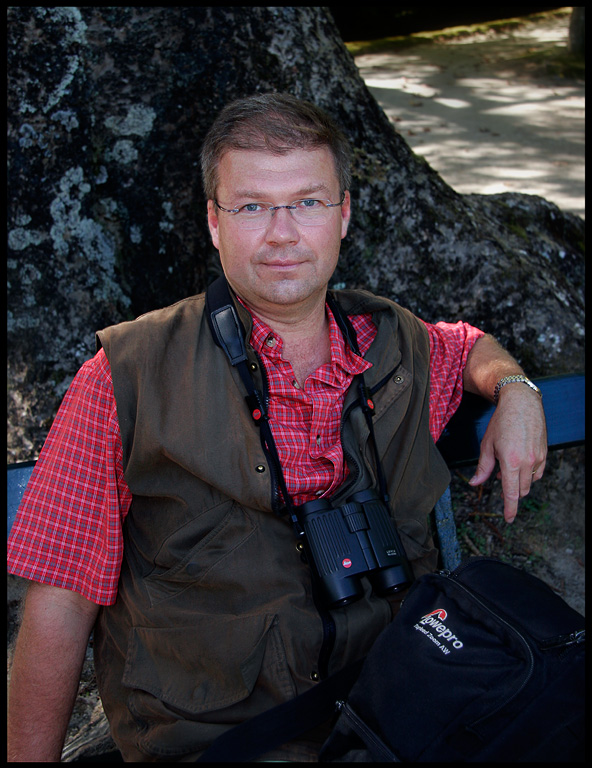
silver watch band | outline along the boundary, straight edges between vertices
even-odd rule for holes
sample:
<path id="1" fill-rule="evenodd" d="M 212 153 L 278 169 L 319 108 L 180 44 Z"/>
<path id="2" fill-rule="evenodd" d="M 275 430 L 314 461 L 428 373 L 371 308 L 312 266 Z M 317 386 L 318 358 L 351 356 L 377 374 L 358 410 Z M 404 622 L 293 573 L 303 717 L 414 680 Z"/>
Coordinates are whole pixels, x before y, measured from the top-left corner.
<path id="1" fill-rule="evenodd" d="M 512 375 L 506 376 L 499 380 L 496 385 L 494 391 L 494 402 L 497 404 L 501 388 L 507 384 L 512 383 L 520 382 L 525 384 L 535 391 L 542 398 L 542 392 L 532 381 L 525 376 L 516 374 L 517 375 Z"/>

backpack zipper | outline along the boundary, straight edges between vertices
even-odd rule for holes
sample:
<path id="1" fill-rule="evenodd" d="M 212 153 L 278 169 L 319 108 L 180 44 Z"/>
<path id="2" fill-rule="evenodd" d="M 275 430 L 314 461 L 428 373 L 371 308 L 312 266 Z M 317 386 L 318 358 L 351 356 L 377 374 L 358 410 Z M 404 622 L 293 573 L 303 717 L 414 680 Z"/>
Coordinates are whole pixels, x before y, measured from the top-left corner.
<path id="1" fill-rule="evenodd" d="M 338 700 L 336 703 L 336 707 L 341 714 L 348 720 L 351 727 L 362 739 L 365 743 L 370 745 L 373 752 L 373 757 L 375 762 L 402 762 L 380 738 L 356 713 L 346 701 Z"/>
<path id="2" fill-rule="evenodd" d="M 581 630 L 575 631 L 567 635 L 558 636 L 542 642 L 539 647 L 543 651 L 566 647 L 575 644 L 579 644 L 585 641 L 585 630 Z"/>

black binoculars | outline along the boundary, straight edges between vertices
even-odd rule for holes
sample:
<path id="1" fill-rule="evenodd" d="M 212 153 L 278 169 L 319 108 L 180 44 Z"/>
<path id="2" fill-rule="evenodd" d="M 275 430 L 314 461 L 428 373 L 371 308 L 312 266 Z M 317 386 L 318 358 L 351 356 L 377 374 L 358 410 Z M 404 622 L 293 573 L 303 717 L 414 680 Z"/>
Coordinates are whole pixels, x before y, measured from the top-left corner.
<path id="1" fill-rule="evenodd" d="M 363 596 L 362 576 L 368 577 L 375 592 L 380 595 L 395 593 L 407 588 L 413 579 L 411 570 L 391 516 L 387 507 L 374 490 L 366 490 L 355 493 L 341 507 L 333 507 L 329 500 L 321 499 L 308 502 L 298 507 L 298 518 L 306 539 L 307 553 L 318 576 L 325 601 L 328 607 L 344 606 Z"/>

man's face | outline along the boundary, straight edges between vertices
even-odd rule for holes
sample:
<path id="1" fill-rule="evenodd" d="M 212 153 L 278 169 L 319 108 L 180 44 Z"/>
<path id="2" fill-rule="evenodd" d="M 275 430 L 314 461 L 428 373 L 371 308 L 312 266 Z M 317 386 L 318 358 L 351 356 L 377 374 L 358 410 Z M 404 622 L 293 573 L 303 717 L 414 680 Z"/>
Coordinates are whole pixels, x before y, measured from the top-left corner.
<path id="1" fill-rule="evenodd" d="M 218 210 L 212 201 L 208 201 L 208 221 L 214 246 L 219 250 L 222 266 L 228 281 L 237 294 L 255 311 L 265 315 L 273 314 L 273 309 L 303 307 L 311 300 L 323 300 L 328 282 L 336 266 L 342 238 L 346 235 L 350 214 L 350 197 L 347 191 L 343 205 L 331 209 L 328 221 L 321 225 L 303 225 L 296 222 L 288 209 L 276 210 L 268 225 L 259 229 L 243 229 L 233 214 Z M 340 191 L 333 156 L 327 147 L 310 150 L 295 149 L 281 156 L 261 151 L 228 151 L 221 159 L 218 172 L 217 200 L 220 206 L 230 209 L 249 203 L 266 203 L 274 205 L 285 205 L 301 199 L 312 198 L 340 202 Z"/>

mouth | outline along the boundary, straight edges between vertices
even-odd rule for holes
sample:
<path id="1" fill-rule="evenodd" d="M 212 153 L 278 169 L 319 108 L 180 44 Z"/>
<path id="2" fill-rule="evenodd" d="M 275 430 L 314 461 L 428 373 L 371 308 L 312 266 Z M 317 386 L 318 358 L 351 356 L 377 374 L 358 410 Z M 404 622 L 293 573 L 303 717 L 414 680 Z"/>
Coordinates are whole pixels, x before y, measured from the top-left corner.
<path id="1" fill-rule="evenodd" d="M 299 269 L 312 260 L 312 254 L 305 251 L 289 250 L 287 249 L 282 252 L 276 249 L 258 254 L 255 260 L 259 268 L 268 274 L 278 273 L 278 274 L 294 272 Z"/>
<path id="2" fill-rule="evenodd" d="M 267 262 L 263 264 L 263 266 L 274 269 L 290 269 L 295 268 L 299 266 L 304 263 L 301 261 L 279 261 L 275 262 Z"/>
<path id="3" fill-rule="evenodd" d="M 260 263 L 260 267 L 273 272 L 288 272 L 296 270 L 304 264 L 306 260 L 300 259 L 291 259 L 287 259 L 264 261 Z"/>

